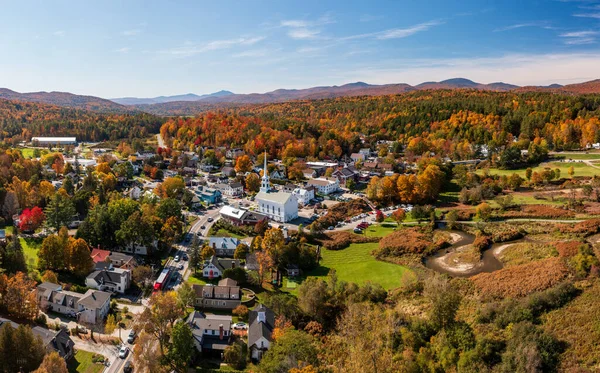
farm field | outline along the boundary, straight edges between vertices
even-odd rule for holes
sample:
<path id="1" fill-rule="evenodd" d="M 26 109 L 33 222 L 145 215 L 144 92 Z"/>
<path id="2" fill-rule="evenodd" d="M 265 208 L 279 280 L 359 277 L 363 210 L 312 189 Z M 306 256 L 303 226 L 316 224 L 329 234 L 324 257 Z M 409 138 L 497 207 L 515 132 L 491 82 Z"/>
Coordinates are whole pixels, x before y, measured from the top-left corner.
<path id="1" fill-rule="evenodd" d="M 561 178 L 570 178 L 568 171 L 572 165 L 574 169 L 574 176 L 589 176 L 600 175 L 600 168 L 596 168 L 582 162 L 548 162 L 546 163 L 542 163 L 536 167 L 532 167 L 532 172 L 540 172 L 547 168 L 556 169 L 560 169 L 561 174 Z M 488 173 L 491 175 L 504 175 L 509 176 L 516 173 L 525 179 L 526 168 L 513 170 L 505 170 L 490 168 Z"/>

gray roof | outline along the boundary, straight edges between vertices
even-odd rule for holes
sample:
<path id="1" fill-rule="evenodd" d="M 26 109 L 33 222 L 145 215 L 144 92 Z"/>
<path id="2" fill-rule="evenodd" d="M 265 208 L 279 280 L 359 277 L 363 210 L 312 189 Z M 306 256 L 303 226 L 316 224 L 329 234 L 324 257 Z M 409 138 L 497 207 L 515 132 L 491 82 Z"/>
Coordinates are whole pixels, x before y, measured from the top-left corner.
<path id="1" fill-rule="evenodd" d="M 58 331 L 53 331 L 37 326 L 32 329 L 33 334 L 40 337 L 47 349 L 49 349 L 58 352 L 61 357 L 63 357 L 73 352 L 74 347 L 74 343 L 65 329 L 61 329 Z"/>
<path id="2" fill-rule="evenodd" d="M 240 267 L 240 261 L 236 259 L 222 259 L 215 257 L 217 256 L 212 256 L 209 261 L 211 263 L 221 271 L 221 272 L 227 269 L 230 269 L 236 267 Z"/>
<path id="3" fill-rule="evenodd" d="M 274 328 L 275 322 L 275 315 L 273 311 L 261 304 L 254 310 L 249 312 L 249 321 L 248 342 L 248 346 L 253 346 L 262 336 L 269 341 L 272 341 L 271 336 Z M 264 320 L 259 320 L 259 313 L 264 313 L 265 317 Z"/>
<path id="4" fill-rule="evenodd" d="M 255 199 L 257 200 L 261 200 L 284 204 L 291 198 L 295 198 L 291 193 L 283 192 L 272 192 L 270 193 L 260 192 L 256 195 Z"/>
<path id="5" fill-rule="evenodd" d="M 97 283 L 101 284 L 108 283 L 112 283 L 117 284 L 121 282 L 121 273 L 110 270 L 103 269 L 101 270 L 97 270 L 89 274 L 86 278 L 93 278 Z"/>
<path id="6" fill-rule="evenodd" d="M 79 302 L 79 304 L 87 308 L 92 309 L 96 309 L 101 308 L 104 304 L 110 300 L 111 294 L 107 292 L 95 290 L 89 290 L 87 291 Z"/>
<path id="7" fill-rule="evenodd" d="M 217 249 L 231 249 L 235 250 L 235 249 L 241 242 L 238 238 L 228 237 L 209 237 L 209 244 L 212 248 L 213 244 Z"/>

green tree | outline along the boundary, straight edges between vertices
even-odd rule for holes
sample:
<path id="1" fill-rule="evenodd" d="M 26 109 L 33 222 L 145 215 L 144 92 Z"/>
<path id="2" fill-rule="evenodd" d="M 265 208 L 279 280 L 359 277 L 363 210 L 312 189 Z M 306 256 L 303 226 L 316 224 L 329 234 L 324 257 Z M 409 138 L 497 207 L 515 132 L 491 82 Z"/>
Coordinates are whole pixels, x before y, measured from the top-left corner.
<path id="1" fill-rule="evenodd" d="M 196 295 L 194 290 L 191 285 L 187 282 L 183 282 L 177 290 L 177 296 L 179 301 L 183 307 L 193 307 L 195 303 Z"/>
<path id="2" fill-rule="evenodd" d="M 174 217 L 180 220 L 182 216 L 181 207 L 178 201 L 172 198 L 167 198 L 162 200 L 158 207 L 156 212 L 159 217 L 165 222 L 169 217 Z"/>
<path id="3" fill-rule="evenodd" d="M 461 302 L 461 297 L 457 289 L 452 286 L 447 278 L 445 278 L 440 275 L 436 275 L 430 279 L 425 284 L 424 294 L 431 304 L 429 311 L 429 318 L 433 325 L 437 330 L 447 327 L 455 322 L 455 317 Z"/>
<path id="4" fill-rule="evenodd" d="M 167 353 L 165 354 L 165 358 L 169 361 L 172 368 L 178 372 L 185 373 L 188 371 L 188 367 L 194 354 L 195 348 L 192 332 L 188 324 L 184 322 L 174 324 L 171 334 L 171 339 Z"/>
<path id="5" fill-rule="evenodd" d="M 483 202 L 476 207 L 476 215 L 480 220 L 484 221 L 488 221 L 491 218 L 492 210 L 488 203 Z"/>
<path id="6" fill-rule="evenodd" d="M 69 238 L 66 250 L 66 265 L 76 276 L 84 276 L 90 273 L 94 267 L 94 262 L 90 255 L 90 249 L 87 243 L 82 239 L 77 239 Z"/>
<path id="7" fill-rule="evenodd" d="M 42 362 L 46 351 L 45 346 L 42 340 L 39 336 L 35 336 L 29 326 L 20 325 L 15 329 L 10 324 L 0 327 L 0 362 L 2 362 L 0 370 L 7 373 L 31 372 L 38 368 Z"/>
<path id="8" fill-rule="evenodd" d="M 243 370 L 246 366 L 247 349 L 247 345 L 241 340 L 236 340 L 233 344 L 227 347 L 224 352 L 224 361 L 229 364 L 235 369 L 239 370 Z"/>
<path id="9" fill-rule="evenodd" d="M 314 338 L 310 335 L 301 331 L 291 329 L 284 332 L 271 346 L 267 354 L 264 355 L 258 367 L 259 372 L 264 373 L 272 373 L 287 372 L 292 369 L 297 368 L 301 368 L 306 365 L 319 366 L 318 351 Z"/>
<path id="10" fill-rule="evenodd" d="M 75 207 L 69 197 L 60 192 L 54 194 L 44 212 L 46 217 L 46 224 L 57 232 L 62 226 L 67 226 L 72 220 L 75 213 Z"/>
<path id="11" fill-rule="evenodd" d="M 455 210 L 450 210 L 446 215 L 446 217 L 447 225 L 449 229 L 455 229 L 456 227 L 456 223 L 458 219 L 458 212 Z"/>
<path id="12" fill-rule="evenodd" d="M 55 234 L 46 237 L 43 241 L 38 254 L 39 267 L 43 269 L 62 270 L 65 268 L 66 254 L 66 247 L 61 239 Z"/>
<path id="13" fill-rule="evenodd" d="M 529 182 L 530 179 L 531 181 L 532 173 L 533 172 L 531 168 L 527 168 L 526 171 L 525 176 L 526 174 L 526 178 Z"/>

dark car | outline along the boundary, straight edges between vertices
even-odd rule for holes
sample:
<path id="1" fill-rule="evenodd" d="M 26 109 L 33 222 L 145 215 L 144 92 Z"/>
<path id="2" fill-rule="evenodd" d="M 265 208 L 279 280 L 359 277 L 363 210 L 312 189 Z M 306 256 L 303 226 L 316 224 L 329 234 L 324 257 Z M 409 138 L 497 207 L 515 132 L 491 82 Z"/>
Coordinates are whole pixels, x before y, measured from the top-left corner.
<path id="1" fill-rule="evenodd" d="M 133 363 L 132 365 L 131 361 L 127 361 L 124 365 L 123 372 L 125 373 L 129 373 L 133 372 Z"/>

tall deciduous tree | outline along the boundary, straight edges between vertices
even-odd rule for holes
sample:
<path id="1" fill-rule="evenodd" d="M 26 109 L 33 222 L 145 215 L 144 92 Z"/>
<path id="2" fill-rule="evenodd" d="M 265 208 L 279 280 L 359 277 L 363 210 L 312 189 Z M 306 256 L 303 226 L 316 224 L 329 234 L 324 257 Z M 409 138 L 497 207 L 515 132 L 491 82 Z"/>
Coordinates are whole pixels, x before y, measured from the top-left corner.
<path id="1" fill-rule="evenodd" d="M 84 276 L 90 273 L 94 267 L 94 264 L 88 244 L 82 239 L 77 239 L 69 238 L 66 251 L 67 253 L 67 265 L 71 272 L 79 276 Z"/>
<path id="2" fill-rule="evenodd" d="M 194 341 L 191 329 L 186 323 L 181 322 L 174 325 L 172 332 L 168 350 L 168 351 L 165 355 L 171 366 L 177 372 L 186 373 L 187 371 L 195 350 Z"/>
<path id="3" fill-rule="evenodd" d="M 65 361 L 57 352 L 53 351 L 45 355 L 41 365 L 34 373 L 67 373 L 69 372 Z"/>
<path id="4" fill-rule="evenodd" d="M 168 292 L 159 292 L 153 294 L 149 301 L 148 307 L 144 310 L 139 319 L 144 331 L 152 335 L 158 340 L 162 355 L 168 346 L 169 339 L 174 322 L 183 315 L 184 310 L 179 301 L 177 295 L 173 290 Z"/>
<path id="5" fill-rule="evenodd" d="M 45 211 L 47 225 L 57 231 L 62 227 L 68 225 L 71 221 L 75 212 L 75 208 L 72 202 L 66 193 L 59 192 L 55 193 Z"/>

